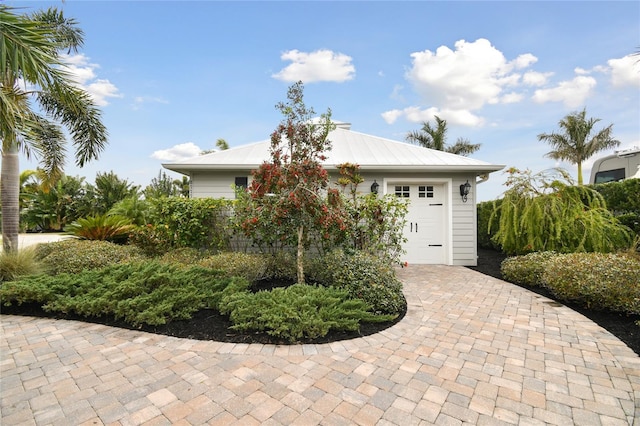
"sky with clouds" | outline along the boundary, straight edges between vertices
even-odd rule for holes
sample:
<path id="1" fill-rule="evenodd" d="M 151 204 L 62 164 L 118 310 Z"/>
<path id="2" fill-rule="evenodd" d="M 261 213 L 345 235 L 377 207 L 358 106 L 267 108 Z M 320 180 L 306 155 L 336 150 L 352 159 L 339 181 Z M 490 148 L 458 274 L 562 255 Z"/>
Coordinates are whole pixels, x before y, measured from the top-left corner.
<path id="1" fill-rule="evenodd" d="M 86 37 L 82 50 L 64 58 L 78 85 L 86 89 L 101 108 L 110 143 L 99 159 L 79 170 L 70 157 L 65 173 L 94 181 L 96 173 L 111 171 L 137 185 L 146 186 L 163 170 L 162 163 L 181 160 L 215 148 L 217 139 L 225 139 L 231 147 L 268 139 L 281 118 L 274 105 L 285 100 L 288 86 L 301 79 L 305 86 L 305 103 L 320 114 L 331 108 L 334 119 L 352 124 L 352 130 L 400 141 L 436 116 L 447 120 L 449 144 L 461 137 L 482 145 L 473 158 L 536 172 L 555 167 L 564 167 L 575 176 L 576 167 L 543 157 L 550 150 L 536 135 L 558 131 L 557 123 L 566 115 L 586 108 L 587 116 L 601 119 L 596 130 L 613 124 L 613 136 L 621 142 L 621 149 L 640 145 L 640 55 L 640 13 L 640 1 L 568 1 L 564 2 L 476 1 L 294 1 L 52 1 L 30 2 L 4 0 L 21 14 L 54 6 L 78 22 Z M 499 171 L 478 187 L 478 201 L 500 197 L 506 176 Z M 585 180 L 589 178 L 590 166 L 599 155 L 585 163 Z M 35 167 L 35 162 L 22 159 L 22 169 Z"/>

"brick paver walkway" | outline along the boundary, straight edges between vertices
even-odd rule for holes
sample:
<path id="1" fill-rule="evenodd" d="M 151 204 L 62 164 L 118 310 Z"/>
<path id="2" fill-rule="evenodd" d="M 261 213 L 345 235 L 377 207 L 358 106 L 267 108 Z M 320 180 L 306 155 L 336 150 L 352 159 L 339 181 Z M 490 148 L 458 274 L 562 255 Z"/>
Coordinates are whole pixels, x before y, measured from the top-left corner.
<path id="1" fill-rule="evenodd" d="M 531 292 L 462 267 L 434 266 L 413 266 L 400 270 L 410 310 L 399 324 L 376 335 L 331 344 L 286 346 L 234 344 L 174 338 L 80 322 L 12 316 L 1 316 L 1 425 L 203 424 L 274 425 L 415 425 L 419 424 L 538 425 L 630 425 L 640 416 L 640 358 L 612 335 L 578 313 Z"/>

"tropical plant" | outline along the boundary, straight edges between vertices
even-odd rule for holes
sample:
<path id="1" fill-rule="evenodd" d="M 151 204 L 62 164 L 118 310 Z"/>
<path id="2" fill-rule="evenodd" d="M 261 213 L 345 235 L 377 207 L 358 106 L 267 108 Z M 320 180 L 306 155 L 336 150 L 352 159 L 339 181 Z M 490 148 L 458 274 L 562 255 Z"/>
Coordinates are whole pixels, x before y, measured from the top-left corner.
<path id="1" fill-rule="evenodd" d="M 477 151 L 481 146 L 481 144 L 473 144 L 468 140 L 463 138 L 459 138 L 454 145 L 447 145 L 446 141 L 447 125 L 447 121 L 437 116 L 434 116 L 436 123 L 435 128 L 429 122 L 423 122 L 421 130 L 409 132 L 406 137 L 407 141 L 423 146 L 423 147 L 465 156 L 469 155 Z"/>
<path id="2" fill-rule="evenodd" d="M 578 186 L 583 184 L 582 167 L 582 163 L 598 152 L 619 146 L 620 142 L 612 137 L 613 123 L 603 129 L 598 131 L 593 134 L 594 126 L 601 120 L 596 118 L 586 118 L 586 107 L 582 111 L 572 113 L 564 117 L 558 124 L 560 131 L 547 134 L 543 133 L 538 135 L 538 140 L 549 143 L 553 149 L 545 155 L 554 160 L 568 161 L 573 164 L 577 165 Z"/>
<path id="3" fill-rule="evenodd" d="M 53 186 L 47 189 L 44 185 L 39 185 L 30 197 L 31 199 L 23 210 L 21 218 L 26 229 L 42 231 L 60 231 L 67 225 L 81 217 L 92 214 L 94 206 L 93 197 L 87 193 L 84 178 L 62 175 Z"/>
<path id="4" fill-rule="evenodd" d="M 145 225 L 149 223 L 150 209 L 151 209 L 150 202 L 145 199 L 141 199 L 136 196 L 130 196 L 119 201 L 108 211 L 107 215 L 115 215 L 128 218 L 134 224 L 140 226 Z"/>
<path id="5" fill-rule="evenodd" d="M 331 215 L 334 211 L 323 191 L 327 188 L 329 179 L 327 172 L 320 163 L 325 159 L 324 152 L 330 149 L 329 133 L 335 126 L 331 121 L 331 111 L 322 114 L 319 119 L 314 119 L 315 112 L 304 104 L 302 82 L 297 82 L 290 87 L 287 94 L 288 103 L 277 103 L 276 108 L 283 114 L 284 118 L 272 134 L 270 150 L 271 160 L 262 164 L 253 174 L 253 179 L 248 190 L 246 199 L 240 203 L 237 212 L 244 232 L 259 243 L 268 245 L 283 244 L 296 247 L 297 279 L 300 284 L 304 284 L 304 252 L 310 241 L 308 237 L 336 219 Z"/>
<path id="6" fill-rule="evenodd" d="M 499 228 L 492 239 L 508 254 L 524 254 L 535 251 L 578 252 L 610 252 L 629 247 L 632 239 L 630 230 L 619 223 L 607 208 L 603 198 L 598 192 L 587 186 L 575 186 L 568 173 L 560 169 L 556 169 L 555 173 L 542 172 L 534 175 L 529 171 L 523 172 L 512 167 L 507 171 L 510 175 L 505 184 L 510 188 L 505 192 L 501 203 L 495 206 L 494 214 L 500 214 Z M 489 223 L 494 223 L 491 216 Z"/>
<path id="7" fill-rule="evenodd" d="M 47 175 L 54 177 L 61 175 L 65 157 L 65 138 L 60 125 L 68 130 L 73 140 L 77 165 L 81 167 L 89 161 L 96 158 L 106 145 L 107 133 L 101 121 L 100 113 L 89 94 L 76 86 L 70 74 L 63 70 L 64 64 L 59 51 L 76 51 L 83 43 L 83 34 L 75 20 L 65 18 L 62 13 L 53 8 L 28 15 L 17 15 L 11 7 L 0 5 L 0 97 L 0 139 L 2 143 L 1 193 L 3 246 L 5 251 L 16 250 L 18 246 L 19 216 L 19 161 L 18 154 L 21 149 L 27 156 L 34 154 L 38 157 Z M 37 103 L 38 109 L 33 108 L 32 98 Z"/>
<path id="8" fill-rule="evenodd" d="M 81 218 L 68 225 L 64 229 L 65 232 L 76 237 L 83 239 L 115 242 L 120 243 L 126 241 L 130 232 L 133 230 L 134 226 L 130 219 L 121 216 L 113 215 L 109 216 L 105 215 L 96 215 L 83 218 Z"/>
<path id="9" fill-rule="evenodd" d="M 186 196 L 188 196 L 188 177 L 186 182 L 181 182 L 177 180 L 173 180 L 163 171 L 159 171 L 158 176 L 152 179 L 151 183 L 145 188 L 143 192 L 146 199 L 177 196 L 180 195 L 184 196 L 184 185 L 187 184 L 187 189 Z"/>
<path id="10" fill-rule="evenodd" d="M 95 180 L 95 185 L 87 185 L 87 191 L 93 199 L 94 208 L 92 213 L 96 215 L 101 215 L 105 214 L 117 203 L 127 198 L 138 198 L 139 187 L 135 186 L 126 179 L 122 180 L 112 171 L 108 173 L 97 173 Z"/>

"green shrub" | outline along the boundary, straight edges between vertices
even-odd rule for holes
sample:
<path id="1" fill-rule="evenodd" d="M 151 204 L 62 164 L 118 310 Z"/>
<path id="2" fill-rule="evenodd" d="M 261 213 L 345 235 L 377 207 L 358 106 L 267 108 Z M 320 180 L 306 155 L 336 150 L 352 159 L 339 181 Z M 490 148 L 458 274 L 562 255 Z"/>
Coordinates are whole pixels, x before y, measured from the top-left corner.
<path id="1" fill-rule="evenodd" d="M 371 306 L 374 313 L 383 314 L 398 315 L 406 309 L 406 300 L 402 292 L 402 284 L 395 276 L 394 270 L 387 262 L 371 255 L 361 252 L 347 253 L 337 250 L 315 260 L 313 265 L 308 272 L 309 279 L 320 284 L 347 290 L 351 298 L 362 300 Z"/>
<path id="2" fill-rule="evenodd" d="M 6 252 L 4 251 L 0 253 L 0 282 L 7 281 L 11 281 L 23 276 L 32 275 L 42 272 L 42 267 L 35 257 L 35 249 L 31 247 L 26 247 L 18 250 Z"/>
<path id="3" fill-rule="evenodd" d="M 599 310 L 608 310 L 633 314 L 640 314 L 640 261 L 635 257 L 623 254 L 581 253 L 576 253 L 555 256 L 547 261 L 542 276 L 545 285 L 553 295 L 561 300 L 575 302 L 588 309 Z"/>
<path id="4" fill-rule="evenodd" d="M 218 307 L 224 289 L 235 281 L 220 276 L 218 272 L 199 267 L 185 268 L 153 261 L 110 266 L 99 270 L 93 270 L 72 274 L 61 274 L 54 277 L 41 275 L 7 283 L 0 288 L 0 300 L 3 305 L 18 304 L 32 302 L 41 304 L 44 310 L 54 312 L 73 313 L 89 317 L 112 315 L 134 326 L 163 324 L 176 319 L 189 319 L 194 312 L 207 307 Z"/>
<path id="5" fill-rule="evenodd" d="M 285 251 L 279 251 L 272 254 L 264 254 L 267 265 L 266 278 L 277 279 L 291 280 L 295 281 L 297 277 L 296 258 L 291 252 Z"/>
<path id="6" fill-rule="evenodd" d="M 157 259 L 163 263 L 170 263 L 180 265 L 184 267 L 192 266 L 198 264 L 203 258 L 203 253 L 196 249 L 184 247 L 170 250 Z"/>
<path id="7" fill-rule="evenodd" d="M 149 225 L 135 227 L 130 233 L 128 243 L 138 248 L 148 257 L 160 257 L 174 248 L 174 245 L 168 225 L 157 225 L 147 224 Z"/>
<path id="8" fill-rule="evenodd" d="M 130 219 L 120 216 L 115 215 L 111 216 L 103 215 L 96 215 L 78 219 L 64 228 L 66 233 L 83 239 L 125 243 L 130 233 L 134 228 Z"/>
<path id="9" fill-rule="evenodd" d="M 482 248 L 500 250 L 500 245 L 496 243 L 493 239 L 499 228 L 500 218 L 498 206 L 499 207 L 502 200 L 498 199 L 496 200 L 482 202 L 477 204 L 477 230 L 478 246 Z M 493 214 L 495 210 L 498 214 Z"/>
<path id="10" fill-rule="evenodd" d="M 243 292 L 235 292 L 223 298 L 220 305 L 221 314 L 229 314 L 233 329 L 245 331 L 260 331 L 289 342 L 295 342 L 305 338 L 316 338 L 324 336 L 331 330 L 358 330 L 360 322 L 383 322 L 393 320 L 393 316 L 373 315 L 364 301 L 349 299 L 346 291 L 333 288 L 316 287 L 302 284 L 296 284 L 286 288 L 278 288 L 268 292 L 262 291 L 257 293 Z"/>
<path id="11" fill-rule="evenodd" d="M 539 251 L 555 251 L 563 253 L 582 252 L 613 252 L 630 247 L 632 239 L 631 230 L 621 225 L 607 208 L 603 197 L 596 191 L 586 186 L 574 185 L 566 171 L 558 170 L 556 177 L 543 173 L 533 175 L 528 171 L 522 172 L 514 168 L 508 170 L 511 175 L 506 182 L 509 187 L 495 212 L 500 215 L 500 226 L 493 240 L 500 245 L 505 253 L 513 255 Z"/>
<path id="12" fill-rule="evenodd" d="M 207 251 L 225 250 L 229 247 L 231 232 L 231 226 L 229 217 L 233 200 L 205 198 L 162 197 L 150 200 L 151 205 L 150 214 L 151 223 L 159 230 L 167 231 L 162 236 L 167 239 L 168 247 L 189 247 Z"/>
<path id="13" fill-rule="evenodd" d="M 265 278 L 267 274 L 267 261 L 264 255 L 256 254 L 251 254 L 235 252 L 226 252 L 206 257 L 200 260 L 198 264 L 203 267 L 219 270 L 223 272 L 224 276 L 231 277 L 241 277 L 245 279 L 249 282 L 254 282 Z"/>
<path id="14" fill-rule="evenodd" d="M 127 245 L 123 246 L 105 241 L 77 240 L 65 240 L 61 241 L 41 244 L 36 247 L 36 258 L 41 260 L 46 270 L 51 274 L 70 273 L 78 273 L 87 270 L 101 268 L 110 265 L 138 260 L 145 258 L 136 247 Z"/>
<path id="15" fill-rule="evenodd" d="M 542 285 L 542 275 L 545 269 L 546 262 L 557 254 L 554 252 L 535 252 L 525 255 L 506 258 L 501 265 L 501 272 L 505 280 L 519 284 L 535 287 Z"/>

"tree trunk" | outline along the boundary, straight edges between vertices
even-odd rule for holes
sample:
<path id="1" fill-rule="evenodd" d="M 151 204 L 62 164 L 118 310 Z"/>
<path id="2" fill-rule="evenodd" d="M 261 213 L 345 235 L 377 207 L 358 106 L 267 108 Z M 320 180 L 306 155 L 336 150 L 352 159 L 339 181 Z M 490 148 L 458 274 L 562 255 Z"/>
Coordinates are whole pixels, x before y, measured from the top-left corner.
<path id="1" fill-rule="evenodd" d="M 19 215 L 19 159 L 16 145 L 11 143 L 7 143 L 2 155 L 2 165 L 0 179 L 1 188 L 2 224 L 2 238 L 3 248 L 5 252 L 13 251 L 18 249 Z"/>
<path id="2" fill-rule="evenodd" d="M 578 185 L 583 185 L 582 167 L 582 163 L 578 161 L 577 165 L 577 169 Z"/>
<path id="3" fill-rule="evenodd" d="M 304 271 L 304 246 L 303 242 L 304 232 L 304 227 L 300 226 L 298 229 L 298 235 L 297 258 L 297 284 L 305 284 Z"/>

